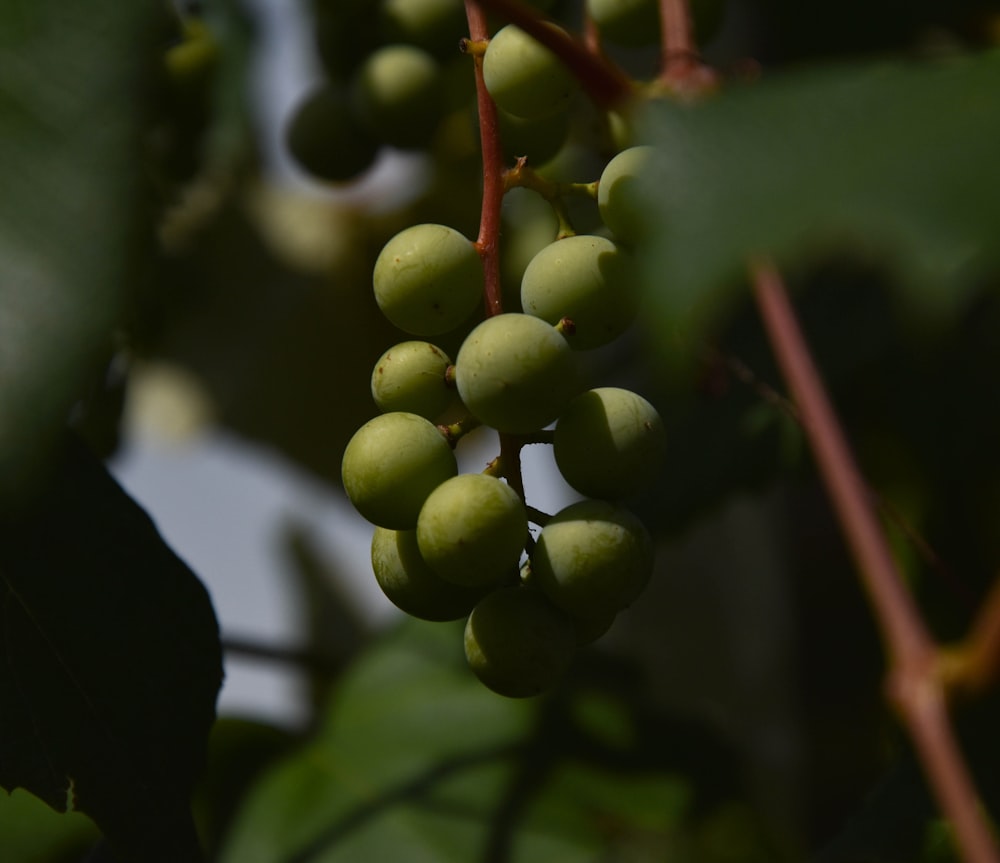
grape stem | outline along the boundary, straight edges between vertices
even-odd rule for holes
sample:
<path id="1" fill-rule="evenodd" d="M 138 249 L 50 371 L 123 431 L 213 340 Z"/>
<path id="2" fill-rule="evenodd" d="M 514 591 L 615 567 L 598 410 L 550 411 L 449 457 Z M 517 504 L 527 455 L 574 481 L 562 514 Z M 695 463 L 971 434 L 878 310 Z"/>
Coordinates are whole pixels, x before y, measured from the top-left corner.
<path id="1" fill-rule="evenodd" d="M 471 4 L 491 11 L 523 30 L 554 53 L 571 72 L 594 103 L 599 107 L 606 110 L 618 108 L 630 101 L 633 95 L 633 86 L 624 73 L 591 45 L 574 37 L 562 30 L 549 25 L 544 17 L 535 10 L 516 0 L 466 0 L 467 8 Z"/>
<path id="2" fill-rule="evenodd" d="M 703 63 L 694 38 L 694 29 L 689 0 L 660 0 L 661 37 L 661 64 L 659 82 L 675 92 L 696 95 L 716 87 L 717 77 L 713 70 Z"/>
<path id="3" fill-rule="evenodd" d="M 552 208 L 557 220 L 557 229 L 556 240 L 576 235 L 564 198 L 570 195 L 581 195 L 597 200 L 598 181 L 587 183 L 555 182 L 544 178 L 527 165 L 526 157 L 520 157 L 513 168 L 508 169 L 504 175 L 504 190 L 519 187 L 530 189 L 547 201 Z"/>
<path id="4" fill-rule="evenodd" d="M 890 553 L 888 543 L 879 526 L 870 499 L 794 315 L 780 275 L 769 261 L 754 261 L 750 267 L 755 298 L 777 360 L 794 399 L 824 483 L 876 615 L 892 663 L 887 683 L 888 695 L 909 732 L 942 810 L 952 824 L 957 843 L 967 863 L 1000 863 L 1000 852 L 983 814 L 969 771 L 961 756 L 946 711 L 945 688 L 948 653 L 939 650 L 929 634 Z M 976 648 L 993 654 L 1000 646 L 1000 590 L 998 586 L 969 642 Z"/>

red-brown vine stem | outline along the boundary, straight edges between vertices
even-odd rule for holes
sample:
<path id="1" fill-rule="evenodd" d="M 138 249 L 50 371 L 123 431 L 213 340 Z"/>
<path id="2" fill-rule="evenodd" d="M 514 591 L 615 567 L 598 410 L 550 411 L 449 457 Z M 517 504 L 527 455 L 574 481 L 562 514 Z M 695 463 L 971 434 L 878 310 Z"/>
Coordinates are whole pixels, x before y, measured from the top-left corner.
<path id="1" fill-rule="evenodd" d="M 939 652 L 924 625 L 912 597 L 906 589 L 877 520 L 868 495 L 789 302 L 781 276 L 769 261 L 754 261 L 750 268 L 756 301 L 777 360 L 797 406 L 816 462 L 876 615 L 890 658 L 889 694 L 909 732 L 940 807 L 954 828 L 956 841 L 966 863 L 1000 863 L 1000 852 L 984 815 L 967 768 L 959 750 L 947 714 L 942 677 L 939 672 Z"/>
<path id="2" fill-rule="evenodd" d="M 634 91 L 631 82 L 617 66 L 592 49 L 583 41 L 575 38 L 563 30 L 550 26 L 540 14 L 517 0 L 466 0 L 467 9 L 470 4 L 493 12 L 526 32 L 559 57 L 594 103 L 602 109 L 611 109 L 622 106 L 630 100 Z"/>

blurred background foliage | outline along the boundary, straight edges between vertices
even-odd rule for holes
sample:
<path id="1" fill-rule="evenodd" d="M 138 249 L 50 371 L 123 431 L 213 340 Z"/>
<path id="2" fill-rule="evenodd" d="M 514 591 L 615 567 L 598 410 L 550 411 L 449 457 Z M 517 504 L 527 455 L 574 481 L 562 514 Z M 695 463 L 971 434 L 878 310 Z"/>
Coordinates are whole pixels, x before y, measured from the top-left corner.
<path id="1" fill-rule="evenodd" d="M 801 320 L 913 590 L 937 637 L 959 638 L 1000 566 L 999 294 L 1000 153 L 1000 11 L 987 0 L 799 4 L 788 0 L 731 0 L 706 44 L 707 57 L 734 81 L 704 107 L 653 106 L 638 132 L 669 155 L 662 194 L 648 205 L 656 239 L 645 250 L 647 311 L 625 344 L 589 356 L 595 381 L 635 387 L 656 403 L 666 421 L 672 449 L 654 490 L 633 503 L 661 542 L 655 582 L 550 697 L 515 703 L 489 693 L 465 669 L 455 628 L 411 622 L 372 633 L 338 588 L 338 567 L 291 531 L 288 588 L 303 598 L 301 655 L 311 672 L 313 717 L 294 732 L 248 718 L 218 722 L 195 812 L 210 858 L 222 861 L 698 861 L 817 860 L 850 863 L 956 859 L 908 748 L 883 701 L 884 654 L 739 271 L 748 251 L 775 253 L 786 266 Z M 10 3 L 0 14 L 0 250 L 0 383 L 6 408 L 0 436 L 4 489 L 28 488 L 68 416 L 99 455 L 121 447 L 123 412 L 170 394 L 189 424 L 216 424 L 272 450 L 335 488 L 347 438 L 373 413 L 368 378 L 377 356 L 401 335 L 383 320 L 371 298 L 370 271 L 381 245 L 403 226 L 427 220 L 478 233 L 480 166 L 467 59 L 452 58 L 435 132 L 419 154 L 381 154 L 372 174 L 335 191 L 277 178 L 265 152 L 249 80 L 261 33 L 238 0 L 216 0 L 129 18 L 124 6 L 89 2 L 104 23 L 84 31 Z M 80 814 L 57 815 L 20 792 L 0 799 L 0 858 L 15 861 L 77 861 L 97 837 Z M 303 1 L 322 74 L 344 80 L 387 35 L 374 2 Z M 550 213 L 530 195 L 513 194 L 504 205 L 504 276 L 512 309 L 521 269 L 554 230 Z M 608 125 L 581 100 L 568 143 L 541 170 L 552 178 L 592 181 L 615 149 Z M 997 696 L 959 708 L 958 723 L 990 813 L 1000 808 Z M 54 56 L 90 84 L 26 73 Z M 638 75 L 652 69 L 649 52 L 612 52 Z M 573 203 L 578 230 L 596 228 L 596 208 Z M 579 4 L 559 1 L 550 12 L 576 24 Z M 108 51 L 136 33 L 130 53 Z"/>

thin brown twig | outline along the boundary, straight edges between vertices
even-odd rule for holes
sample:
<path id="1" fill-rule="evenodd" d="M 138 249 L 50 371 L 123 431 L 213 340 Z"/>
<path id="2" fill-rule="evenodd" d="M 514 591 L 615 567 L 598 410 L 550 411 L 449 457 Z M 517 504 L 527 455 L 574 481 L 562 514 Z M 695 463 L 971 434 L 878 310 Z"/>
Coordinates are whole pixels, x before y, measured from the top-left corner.
<path id="1" fill-rule="evenodd" d="M 888 691 L 913 741 L 939 805 L 955 830 L 956 841 L 967 863 L 1000 863 L 1000 852 L 982 811 L 967 767 L 959 751 L 947 715 L 939 666 L 940 656 L 897 569 L 875 515 L 871 502 L 788 300 L 781 277 L 770 262 L 760 261 L 751 264 L 753 287 L 760 312 L 779 365 L 797 405 L 820 472 L 881 629 L 891 662 Z"/>

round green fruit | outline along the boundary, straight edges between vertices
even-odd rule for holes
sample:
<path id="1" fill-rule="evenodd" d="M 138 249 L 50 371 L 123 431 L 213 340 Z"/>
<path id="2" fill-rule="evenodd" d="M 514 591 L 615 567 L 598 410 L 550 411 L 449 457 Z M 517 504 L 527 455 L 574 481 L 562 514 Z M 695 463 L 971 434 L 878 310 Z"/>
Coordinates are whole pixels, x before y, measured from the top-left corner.
<path id="1" fill-rule="evenodd" d="M 437 56 L 450 52 L 457 54 L 461 38 L 468 33 L 463 0 L 380 0 L 380 19 L 383 34 L 387 43 L 403 43 L 415 45 Z"/>
<path id="2" fill-rule="evenodd" d="M 552 687 L 566 671 L 575 653 L 577 641 L 572 622 L 539 592 L 523 586 L 511 586 L 498 589 L 487 596 L 474 608 L 466 624 L 464 641 L 466 658 L 473 672 L 488 688 L 501 695 L 514 698 L 538 695 Z"/>
<path id="3" fill-rule="evenodd" d="M 587 0 L 586 7 L 591 18 L 596 25 L 602 37 L 614 43 L 626 46 L 636 46 L 651 45 L 659 43 L 661 35 L 659 0 Z"/>
<path id="4" fill-rule="evenodd" d="M 560 472 L 569 484 L 580 493 L 593 498 L 619 498 L 635 493 L 654 480 L 662 464 L 666 448 L 666 435 L 662 420 L 655 408 L 644 398 L 629 390 L 608 387 L 590 390 L 573 399 L 558 420 L 554 437 L 554 456 Z"/>
<path id="5" fill-rule="evenodd" d="M 336 83 L 328 82 L 306 95 L 294 110 L 285 131 L 285 139 L 290 155 L 299 166 L 315 178 L 331 182 L 343 182 L 355 178 L 374 162 L 379 146 L 361 126 L 351 107 L 346 91 Z"/>
<path id="6" fill-rule="evenodd" d="M 552 602 L 578 620 L 587 621 L 599 620 L 628 606 L 643 590 L 651 575 L 653 564 L 653 545 L 650 536 L 640 521 L 630 512 L 609 502 L 589 500 L 573 504 L 562 510 L 543 527 L 531 558 L 531 570 L 534 581 Z"/>
<path id="7" fill-rule="evenodd" d="M 488 318 L 471 331 L 460 348 L 455 365 L 455 378 L 460 397 L 470 412 L 483 423 L 503 433 L 525 433 L 538 430 L 555 420 L 567 403 L 579 390 L 578 371 L 572 350 L 558 330 L 539 318 L 527 314 L 507 313 Z"/>
<path id="8" fill-rule="evenodd" d="M 368 130 L 375 138 L 391 146 L 404 149 L 418 149 L 427 145 L 441 120 L 440 79 L 438 62 L 424 50 L 410 45 L 389 45 L 376 50 L 359 69 L 352 83 L 352 92 L 357 113 Z"/>
<path id="9" fill-rule="evenodd" d="M 388 241 L 376 260 L 373 277 L 375 299 L 384 315 L 397 327 L 414 335 L 427 336 L 442 334 L 454 329 L 466 321 L 481 302 L 484 282 L 482 265 L 473 243 L 462 234 L 450 227 L 434 224 L 418 224 L 405 229 Z"/>
<path id="10" fill-rule="evenodd" d="M 568 103 L 576 87 L 575 79 L 554 53 L 523 31 L 513 25 L 508 25 L 497 32 L 490 40 L 483 59 L 483 74 L 486 88 L 499 108 L 517 117 L 536 119 L 564 108 Z"/>
<path id="11" fill-rule="evenodd" d="M 430 621 L 444 621 L 457 620 L 467 616 L 485 593 L 484 589 L 464 587 L 443 579 L 429 567 L 420 555 L 415 531 L 397 531 L 376 527 L 371 546 L 371 559 L 375 578 L 386 597 L 397 607 L 411 616 Z"/>
<path id="12" fill-rule="evenodd" d="M 647 214 L 655 189 L 659 188 L 657 177 L 657 162 L 660 158 L 657 149 L 647 145 L 640 145 L 623 150 L 608 163 L 601 175 L 598 186 L 598 206 L 602 220 L 620 242 L 630 246 L 648 237 L 651 231 Z"/>
<path id="13" fill-rule="evenodd" d="M 453 451 L 437 427 L 424 418 L 411 413 L 394 412 L 381 415 L 364 424 L 349 441 L 342 460 L 342 481 L 348 498 L 362 516 L 380 527 L 402 530 L 415 529 L 420 510 L 430 493 L 443 482 L 457 473 L 457 465 Z"/>
<path id="14" fill-rule="evenodd" d="M 382 412 L 402 411 L 416 414 L 433 421 L 458 399 L 455 389 L 446 383 L 446 372 L 451 363 L 450 358 L 438 347 L 426 341 L 405 341 L 386 350 L 376 364 L 371 377 L 371 390 L 374 401 Z"/>
<path id="15" fill-rule="evenodd" d="M 568 317 L 574 324 L 573 332 L 566 337 L 570 346 L 577 349 L 590 349 L 607 344 L 622 334 L 634 320 L 637 308 L 636 273 L 632 257 L 607 238 L 597 236 L 575 235 L 556 241 L 542 249 L 529 263 L 523 275 L 521 285 L 521 301 L 524 312 L 541 318 L 552 325 Z"/>
<path id="16" fill-rule="evenodd" d="M 432 569 L 442 577 L 457 584 L 472 586 L 494 584 L 505 575 L 515 571 L 529 534 L 526 511 L 518 495 L 502 480 L 483 474 L 463 474 L 445 481 L 429 495 L 420 512 L 416 532 L 421 556 Z"/>

